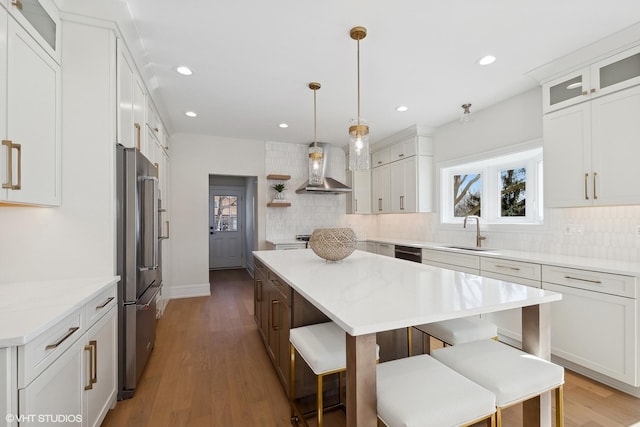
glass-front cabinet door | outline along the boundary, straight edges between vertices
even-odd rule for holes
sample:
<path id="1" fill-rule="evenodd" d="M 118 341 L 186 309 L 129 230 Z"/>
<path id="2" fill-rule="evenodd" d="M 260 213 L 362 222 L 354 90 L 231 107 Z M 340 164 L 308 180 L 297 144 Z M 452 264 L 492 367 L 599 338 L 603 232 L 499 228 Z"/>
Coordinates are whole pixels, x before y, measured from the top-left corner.
<path id="1" fill-rule="evenodd" d="M 592 96 L 598 96 L 613 92 L 640 84 L 640 46 L 623 52 L 596 63 L 591 67 L 592 73 Z"/>
<path id="2" fill-rule="evenodd" d="M 543 99 L 544 113 L 546 113 L 578 103 L 589 99 L 590 73 L 588 67 L 553 80 L 543 85 Z"/>
<path id="3" fill-rule="evenodd" d="M 8 8 L 10 13 L 29 33 L 48 54 L 58 63 L 60 63 L 60 47 L 61 29 L 60 20 L 57 9 L 51 0 L 8 0 Z"/>

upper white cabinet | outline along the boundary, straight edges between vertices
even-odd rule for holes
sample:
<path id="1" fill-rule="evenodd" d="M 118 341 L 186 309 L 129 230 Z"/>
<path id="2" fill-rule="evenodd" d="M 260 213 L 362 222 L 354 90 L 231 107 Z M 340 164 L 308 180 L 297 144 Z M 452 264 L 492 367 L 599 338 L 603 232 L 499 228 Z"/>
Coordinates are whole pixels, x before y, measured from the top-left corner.
<path id="1" fill-rule="evenodd" d="M 146 122 L 146 108 L 147 104 L 144 86 L 136 70 L 134 63 L 127 50 L 122 40 L 118 38 L 117 45 L 117 99 L 118 109 L 117 119 L 118 123 L 117 130 L 117 134 L 118 142 L 126 147 L 132 148 L 134 147 L 143 152 L 147 152 L 146 137 L 147 132 L 144 126 Z"/>
<path id="2" fill-rule="evenodd" d="M 636 204 L 640 203 L 640 193 L 633 181 L 628 179 L 629 171 L 637 168 L 637 160 L 640 156 L 640 123 L 637 119 L 640 115 L 640 46 L 602 60 L 582 70 L 543 84 L 543 98 L 545 114 L 543 119 L 544 155 L 545 207 L 573 207 Z"/>
<path id="3" fill-rule="evenodd" d="M 415 126 L 379 143 L 383 146 L 372 153 L 372 213 L 403 213 L 430 212 L 432 208 L 433 188 L 433 148 L 431 138 L 420 134 Z"/>
<path id="4" fill-rule="evenodd" d="M 45 52 L 49 55 L 59 64 L 61 57 L 61 24 L 58 12 L 52 1 L 48 0 L 9 0 L 7 6 L 10 14 L 22 27 L 26 29 Z"/>
<path id="5" fill-rule="evenodd" d="M 0 33 L 7 37 L 0 37 L 0 76 L 5 77 L 0 86 L 0 107 L 0 131 L 3 141 L 0 150 L 0 176 L 2 187 L 0 191 L 0 202 L 56 206 L 61 203 L 61 71 L 60 66 L 54 59 L 19 22 L 0 8 Z"/>
<path id="6" fill-rule="evenodd" d="M 543 108 L 545 113 L 553 111 L 633 86 L 640 84 L 640 46 L 639 46 L 604 59 L 589 66 L 555 79 L 543 84 Z"/>
<path id="7" fill-rule="evenodd" d="M 640 195 L 634 182 L 629 179 L 629 171 L 637 169 L 637 160 L 640 156 L 640 120 L 640 85 L 629 89 L 593 99 L 589 102 L 580 104 L 550 113 L 544 116 L 544 147 L 545 207 L 567 207 L 636 204 L 640 203 Z"/>
<path id="8" fill-rule="evenodd" d="M 346 170 L 346 184 L 351 187 L 353 191 L 347 195 L 346 206 L 346 210 L 347 214 L 367 214 L 371 213 L 371 170 L 358 170 L 354 171 Z"/>

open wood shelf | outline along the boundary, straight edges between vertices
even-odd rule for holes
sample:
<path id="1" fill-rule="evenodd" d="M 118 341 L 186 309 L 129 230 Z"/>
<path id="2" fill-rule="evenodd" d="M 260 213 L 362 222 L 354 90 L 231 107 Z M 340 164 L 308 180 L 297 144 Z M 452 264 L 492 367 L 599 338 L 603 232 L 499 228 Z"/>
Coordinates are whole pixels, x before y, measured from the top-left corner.
<path id="1" fill-rule="evenodd" d="M 289 175 L 274 174 L 270 174 L 265 177 L 269 180 L 288 180 L 292 177 Z"/>
<path id="2" fill-rule="evenodd" d="M 267 206 L 270 207 L 290 207 L 291 205 L 291 203 L 287 203 L 289 202 L 285 203 L 268 203 Z"/>

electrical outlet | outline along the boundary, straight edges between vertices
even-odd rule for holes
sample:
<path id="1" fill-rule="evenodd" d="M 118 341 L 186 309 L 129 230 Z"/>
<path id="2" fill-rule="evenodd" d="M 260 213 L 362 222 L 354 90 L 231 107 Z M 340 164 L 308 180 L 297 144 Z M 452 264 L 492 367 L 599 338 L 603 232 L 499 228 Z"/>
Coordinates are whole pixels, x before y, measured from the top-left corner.
<path id="1" fill-rule="evenodd" d="M 636 238 L 640 238 L 640 225 L 637 225 L 635 230 L 635 234 Z"/>
<path id="2" fill-rule="evenodd" d="M 567 235 L 582 235 L 584 234 L 584 230 L 583 225 L 579 224 L 566 224 L 564 227 L 564 234 Z"/>

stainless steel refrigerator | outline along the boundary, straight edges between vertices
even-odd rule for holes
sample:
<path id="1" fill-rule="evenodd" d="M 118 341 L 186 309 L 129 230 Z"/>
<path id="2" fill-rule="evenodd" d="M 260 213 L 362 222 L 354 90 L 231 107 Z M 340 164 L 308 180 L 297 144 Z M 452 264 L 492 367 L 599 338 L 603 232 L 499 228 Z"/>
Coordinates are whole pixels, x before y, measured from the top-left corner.
<path id="1" fill-rule="evenodd" d="M 118 144 L 116 148 L 117 224 L 117 273 L 121 278 L 118 284 L 118 367 L 118 400 L 133 397 L 138 382 L 153 348 L 155 340 L 156 312 L 155 298 L 162 286 L 159 237 L 158 232 L 160 195 L 158 187 L 157 168 L 134 148 L 126 148 Z"/>

